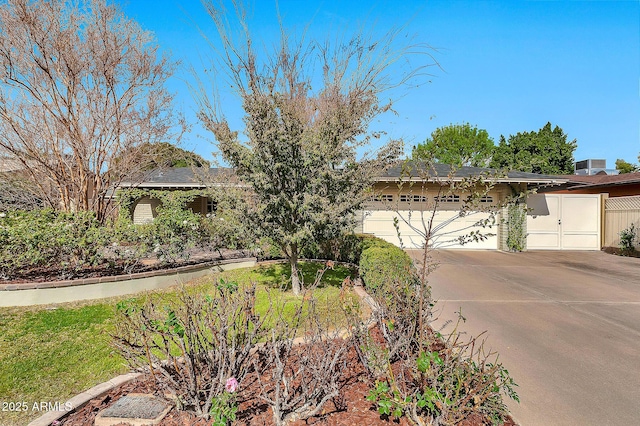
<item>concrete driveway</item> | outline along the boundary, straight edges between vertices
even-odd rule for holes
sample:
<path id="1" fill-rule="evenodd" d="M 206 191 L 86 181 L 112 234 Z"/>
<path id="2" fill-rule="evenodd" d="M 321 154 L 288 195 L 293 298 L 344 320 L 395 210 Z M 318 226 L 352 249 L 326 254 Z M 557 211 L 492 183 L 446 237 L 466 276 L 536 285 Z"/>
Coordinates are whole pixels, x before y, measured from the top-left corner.
<path id="1" fill-rule="evenodd" d="M 486 330 L 488 346 L 499 352 L 501 361 L 517 382 L 521 403 L 507 401 L 514 417 L 521 425 L 625 425 L 640 424 L 640 259 L 618 257 L 600 252 L 545 252 L 509 253 L 491 251 L 451 250 L 434 253 L 435 260 L 441 265 L 430 277 L 434 297 L 441 312 L 436 328 L 446 320 L 456 318 L 455 311 L 461 309 L 467 320 L 463 327 L 464 332 L 474 335 Z"/>

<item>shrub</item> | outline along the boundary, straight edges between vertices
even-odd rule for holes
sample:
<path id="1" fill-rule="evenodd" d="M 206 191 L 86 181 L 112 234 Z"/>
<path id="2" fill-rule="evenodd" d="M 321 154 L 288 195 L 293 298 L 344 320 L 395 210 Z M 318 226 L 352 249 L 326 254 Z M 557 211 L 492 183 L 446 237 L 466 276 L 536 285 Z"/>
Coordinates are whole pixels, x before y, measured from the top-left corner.
<path id="1" fill-rule="evenodd" d="M 100 263 L 102 259 L 102 250 L 111 239 L 111 229 L 101 226 L 92 212 L 83 212 L 65 213 L 46 209 L 26 212 L 15 211 L 4 213 L 0 219 L 0 275 L 6 279 L 11 279 L 19 272 L 34 268 L 45 268 L 58 269 L 62 278 L 68 278 L 83 267 Z"/>
<path id="2" fill-rule="evenodd" d="M 625 229 L 620 232 L 620 248 L 623 254 L 627 255 L 631 253 L 635 252 L 635 242 L 637 238 L 637 233 L 633 222 L 629 227 Z"/>
<path id="3" fill-rule="evenodd" d="M 497 360 L 497 354 L 485 351 L 482 343 L 476 337 L 466 341 L 462 340 L 457 326 L 446 338 L 430 330 L 434 304 L 425 277 L 419 278 L 410 258 L 404 251 L 384 241 L 367 238 L 360 245 L 365 247 L 361 254 L 360 273 L 374 301 L 372 318 L 377 327 L 373 331 L 360 323 L 358 310 L 344 310 L 351 319 L 352 339 L 360 359 L 372 378 L 373 384 L 367 399 L 375 404 L 381 415 L 398 418 L 406 416 L 414 424 L 457 424 L 474 413 L 493 423 L 501 423 L 508 413 L 501 392 L 516 400 L 515 384 L 508 372 Z"/>
<path id="4" fill-rule="evenodd" d="M 312 259 L 325 259 L 349 263 L 358 264 L 360 254 L 362 250 L 362 236 L 352 233 L 348 233 L 338 238 L 334 238 L 320 243 L 313 243 L 306 247 L 301 253 L 301 257 Z"/>
<path id="5" fill-rule="evenodd" d="M 282 303 L 275 303 L 274 308 L 276 320 L 270 330 L 270 337 L 258 350 L 254 364 L 255 378 L 260 387 L 259 398 L 272 409 L 274 425 L 283 426 L 297 420 L 304 420 L 321 413 L 327 401 L 338 397 L 341 384 L 341 372 L 348 343 L 339 337 L 340 329 L 330 319 L 322 321 L 316 299 L 312 291 L 306 293 L 305 297 L 288 303 L 289 307 L 293 309 L 291 320 L 287 320 L 286 305 Z M 323 273 L 319 273 L 310 288 L 317 288 Z M 301 334 L 301 347 L 294 343 L 295 336 Z"/>
<path id="6" fill-rule="evenodd" d="M 519 252 L 523 251 L 526 247 L 526 240 L 527 236 L 526 227 L 527 214 L 526 205 L 523 203 L 513 203 L 508 206 L 507 238 L 507 246 L 510 251 Z"/>
<path id="7" fill-rule="evenodd" d="M 215 251 L 224 248 L 236 249 L 253 247 L 255 243 L 255 231 L 247 228 L 244 211 L 244 200 L 239 198 L 242 194 L 215 191 L 211 189 L 182 191 L 129 189 L 119 191 L 120 216 L 116 224 L 121 242 L 139 245 L 139 250 L 154 254 L 162 261 L 170 263 L 188 257 L 190 248 L 205 247 Z M 132 220 L 132 207 L 137 199 L 147 196 L 160 201 L 160 206 L 155 209 L 157 214 L 152 223 L 142 225 L 133 225 Z M 214 200 L 217 205 L 217 211 L 203 216 L 192 211 L 188 205 L 199 197 L 208 197 Z"/>
<path id="8" fill-rule="evenodd" d="M 338 261 L 358 265 L 360 262 L 360 258 L 363 251 L 372 247 L 395 247 L 394 245 L 371 235 L 348 233 L 340 237 L 336 238 L 320 243 L 311 244 L 302 251 L 301 256 L 310 259 L 322 259 Z"/>
<path id="9" fill-rule="evenodd" d="M 362 252 L 359 267 L 361 276 L 367 288 L 375 291 L 387 285 L 401 285 L 405 286 L 417 283 L 416 272 L 411 259 L 404 251 L 394 246 L 387 247 L 376 244 L 372 244 Z"/>
<path id="10" fill-rule="evenodd" d="M 236 417 L 238 399 L 242 400 L 242 391 L 253 383 L 257 385 L 259 399 L 271 407 L 275 424 L 282 425 L 318 414 L 329 400 L 338 396 L 343 358 L 349 344 L 339 337 L 340 329 L 331 317 L 324 317 L 312 290 L 318 286 L 330 263 L 319 272 L 304 297 L 289 299 L 285 297 L 277 298 L 277 292 L 268 292 L 269 306 L 261 314 L 256 304 L 256 284 L 240 287 L 237 283 L 217 280 L 210 294 L 205 294 L 203 289 L 183 288 L 177 301 L 157 294 L 140 303 L 132 299 L 118 303 L 114 343 L 132 367 L 149 371 L 159 388 L 173 396 L 179 409 L 191 411 L 202 417 L 211 417 L 213 424 L 228 424 Z M 302 346 L 296 344 L 295 337 L 301 335 Z"/>
<path id="11" fill-rule="evenodd" d="M 509 411 L 502 400 L 501 391 L 517 401 L 518 397 L 513 388 L 515 384 L 508 371 L 500 364 L 489 362 L 494 354 L 486 353 L 481 345 L 477 345 L 476 339 L 460 343 L 457 338 L 452 341 L 447 341 L 441 350 L 422 350 L 417 353 L 411 352 L 396 369 L 395 374 L 377 380 L 367 399 L 376 404 L 380 413 L 397 418 L 406 415 L 417 424 L 458 424 L 472 413 L 477 413 L 486 417 L 494 424 L 502 424 Z"/>
<path id="12" fill-rule="evenodd" d="M 230 249 L 245 249 L 255 246 L 255 234 L 248 229 L 245 223 L 238 217 L 234 214 L 227 211 L 221 211 L 215 214 L 208 214 L 207 217 L 202 217 L 200 223 L 204 234 L 199 243 L 205 246 L 215 249 L 225 248 Z"/>
<path id="13" fill-rule="evenodd" d="M 188 249 L 201 245 L 206 240 L 206 234 L 201 224 L 202 217 L 190 210 L 171 205 L 157 208 L 158 215 L 151 224 L 144 226 L 142 234 L 146 240 L 145 243 L 152 248 L 159 260 L 169 263 L 175 262 L 180 259 L 184 259 L 188 257 Z"/>
<path id="14" fill-rule="evenodd" d="M 179 408 L 192 411 L 207 418 L 213 410 L 214 417 L 231 416 L 236 412 L 225 398 L 229 378 L 234 378 L 242 387 L 244 379 L 251 369 L 252 354 L 258 342 L 266 337 L 265 318 L 255 314 L 255 285 L 239 289 L 236 283 L 219 280 L 211 295 L 182 289 L 178 303 L 168 304 L 152 298 L 142 305 L 129 301 L 119 303 L 115 338 L 115 345 L 132 367 L 148 369 L 160 388 L 168 390 L 174 397 Z"/>
<path id="15" fill-rule="evenodd" d="M 279 259 L 283 259 L 285 256 L 281 249 L 270 239 L 267 237 L 262 237 L 256 242 L 254 249 L 255 255 L 260 261 L 267 260 Z"/>

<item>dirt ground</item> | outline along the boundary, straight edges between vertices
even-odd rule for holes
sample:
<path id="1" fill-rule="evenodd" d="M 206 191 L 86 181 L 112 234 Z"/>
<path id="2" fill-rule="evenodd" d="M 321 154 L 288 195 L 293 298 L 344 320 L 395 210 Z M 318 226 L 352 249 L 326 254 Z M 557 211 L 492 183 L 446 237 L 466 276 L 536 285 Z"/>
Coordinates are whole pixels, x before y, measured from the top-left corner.
<path id="1" fill-rule="evenodd" d="M 373 386 L 356 354 L 355 350 L 351 349 L 346 354 L 341 372 L 340 387 L 340 395 L 327 403 L 321 414 L 310 419 L 293 422 L 293 426 L 312 425 L 394 425 L 405 426 L 410 424 L 404 417 L 398 420 L 380 415 L 373 404 L 365 399 Z M 93 424 L 96 414 L 113 404 L 121 397 L 129 393 L 139 393 L 158 394 L 150 375 L 145 378 L 131 382 L 113 390 L 107 394 L 90 402 L 61 421 L 62 426 L 83 426 Z M 238 395 L 239 409 L 237 415 L 237 420 L 234 424 L 243 426 L 274 425 L 271 409 L 258 397 L 258 383 L 249 379 L 247 384 L 241 387 Z M 190 413 L 172 409 L 159 425 L 164 426 L 210 426 L 211 421 L 199 418 Z M 492 423 L 478 415 L 473 415 L 459 425 L 464 426 L 479 426 Z M 508 426 L 517 425 L 509 418 L 504 424 Z"/>

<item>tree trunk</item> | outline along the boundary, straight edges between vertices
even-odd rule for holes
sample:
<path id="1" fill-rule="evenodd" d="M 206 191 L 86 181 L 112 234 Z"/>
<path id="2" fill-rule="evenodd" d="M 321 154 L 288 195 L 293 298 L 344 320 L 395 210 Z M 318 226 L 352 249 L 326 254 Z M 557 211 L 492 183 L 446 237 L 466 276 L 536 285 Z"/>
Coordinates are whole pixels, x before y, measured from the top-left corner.
<path id="1" fill-rule="evenodd" d="M 289 258 L 289 262 L 291 267 L 291 274 L 292 290 L 295 296 L 300 295 L 301 289 L 301 283 L 299 277 L 297 265 L 298 257 L 298 248 L 297 244 L 291 244 L 290 249 L 291 247 L 291 253 Z"/>

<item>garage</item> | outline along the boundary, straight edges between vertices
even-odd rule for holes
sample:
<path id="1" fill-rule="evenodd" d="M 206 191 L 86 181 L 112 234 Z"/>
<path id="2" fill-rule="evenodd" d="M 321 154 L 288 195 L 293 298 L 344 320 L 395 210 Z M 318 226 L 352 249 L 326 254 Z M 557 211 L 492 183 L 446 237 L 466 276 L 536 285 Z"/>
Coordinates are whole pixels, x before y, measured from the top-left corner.
<path id="1" fill-rule="evenodd" d="M 546 188 L 555 187 L 568 181 L 557 177 L 521 172 L 501 173 L 491 169 L 464 166 L 455 170 L 445 164 L 432 164 L 428 170 L 423 169 L 424 165 L 407 162 L 387 170 L 378 177 L 373 189 L 373 196 L 360 213 L 357 231 L 375 236 L 407 249 L 423 247 L 425 230 L 431 223 L 432 237 L 429 247 L 443 249 L 507 250 L 507 212 L 497 206 L 514 194 L 523 193 L 534 188 Z M 579 233 L 565 238 L 566 246 L 587 244 L 579 239 L 587 235 L 587 239 L 592 238 L 590 234 Z M 467 211 L 464 200 L 472 193 L 477 194 L 478 203 Z M 541 221 L 535 220 L 534 227 Z M 473 234 L 477 238 L 467 238 Z M 436 214 L 432 213 L 436 205 Z"/>
<path id="2" fill-rule="evenodd" d="M 435 231 L 431 246 L 435 248 L 460 249 L 498 249 L 498 240 L 497 235 L 498 229 L 497 222 L 490 226 L 482 226 L 477 224 L 484 219 L 488 219 L 490 214 L 481 212 L 472 212 L 460 217 L 459 211 L 438 211 L 432 218 L 430 210 L 425 212 L 405 210 L 396 211 L 384 210 L 370 210 L 364 212 L 363 232 L 372 234 L 400 247 L 400 239 L 396 228 L 394 218 L 397 218 L 398 229 L 402 238 L 402 247 L 407 248 L 421 248 L 424 242 L 424 229 L 432 219 L 432 227 Z M 485 236 L 483 240 L 461 244 L 460 239 L 472 231 L 476 231 Z"/>
<path id="3" fill-rule="evenodd" d="M 528 197 L 527 202 L 528 211 L 527 218 L 527 250 L 601 250 L 601 196 L 597 194 L 533 194 Z"/>

